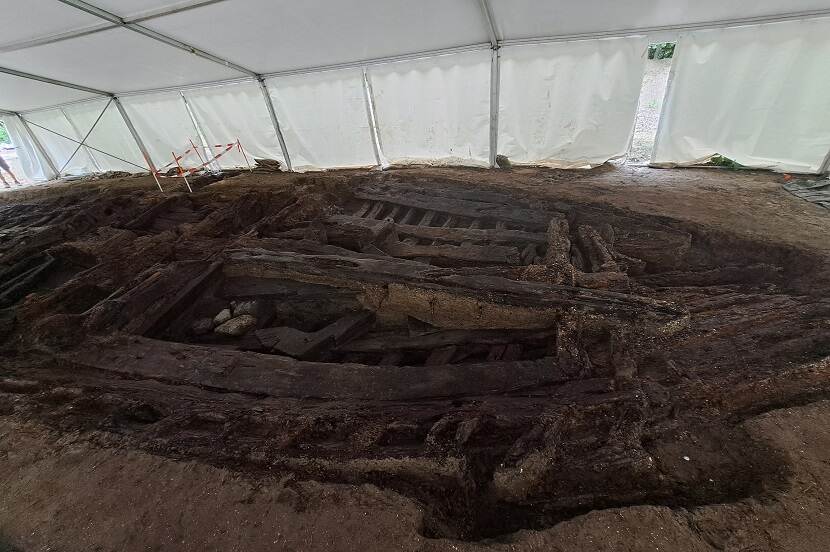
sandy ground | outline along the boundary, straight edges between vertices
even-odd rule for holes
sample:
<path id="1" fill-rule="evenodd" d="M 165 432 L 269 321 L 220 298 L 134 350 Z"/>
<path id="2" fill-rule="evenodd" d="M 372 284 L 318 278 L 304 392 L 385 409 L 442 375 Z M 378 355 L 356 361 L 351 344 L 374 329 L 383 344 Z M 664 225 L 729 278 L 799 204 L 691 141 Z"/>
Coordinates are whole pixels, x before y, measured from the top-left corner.
<path id="1" fill-rule="evenodd" d="M 356 485 L 304 483 L 301 501 L 291 482 L 266 475 L 253 478 L 228 468 L 149 454 L 123 447 L 101 435 L 60 432 L 16 415 L 0 414 L 0 551 L 5 545 L 21 551 L 74 550 L 421 550 L 678 551 L 817 551 L 830 549 L 830 403 L 820 394 L 796 404 L 785 403 L 733 421 L 735 425 L 780 454 L 788 468 L 785 487 L 772 494 L 726 503 L 689 508 L 641 505 L 592 511 L 540 531 L 523 530 L 503 540 L 470 542 L 426 538 L 420 534 L 421 512 L 418 504 L 400 494 L 368 484 Z M 606 166 L 591 171 L 432 169 L 399 169 L 389 174 L 448 178 L 512 188 L 522 194 L 605 203 L 628 212 L 670 217 L 713 229 L 816 253 L 830 266 L 830 217 L 826 210 L 793 197 L 781 188 L 782 176 L 763 172 L 698 169 L 659 170 L 624 166 Z M 103 190 L 127 186 L 149 190 L 155 186 L 149 177 L 115 181 L 49 185 L 0 194 L 0 204 L 60 194 L 69 186 Z M 245 175 L 216 184 L 217 188 L 257 187 L 258 180 Z M 826 380 L 830 367 L 826 359 L 809 369 Z M 292 175 L 277 175 L 274 181 L 291 180 Z M 694 470 L 695 448 L 691 448 L 689 461 Z"/>

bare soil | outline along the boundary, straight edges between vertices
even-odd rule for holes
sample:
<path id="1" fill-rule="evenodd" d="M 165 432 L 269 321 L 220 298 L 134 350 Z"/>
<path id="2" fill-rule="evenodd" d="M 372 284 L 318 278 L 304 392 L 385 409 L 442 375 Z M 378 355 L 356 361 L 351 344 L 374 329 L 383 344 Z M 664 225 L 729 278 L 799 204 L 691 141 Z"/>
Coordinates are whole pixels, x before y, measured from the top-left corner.
<path id="1" fill-rule="evenodd" d="M 244 174 L 195 182 L 196 193 L 158 192 L 149 178 L 127 178 L 21 190 L 0 196 L 0 545 L 21 550 L 755 550 L 826 550 L 830 544 L 830 219 L 822 209 L 785 193 L 777 174 L 709 169 L 668 170 L 607 166 L 590 171 L 417 168 L 304 174 Z"/>

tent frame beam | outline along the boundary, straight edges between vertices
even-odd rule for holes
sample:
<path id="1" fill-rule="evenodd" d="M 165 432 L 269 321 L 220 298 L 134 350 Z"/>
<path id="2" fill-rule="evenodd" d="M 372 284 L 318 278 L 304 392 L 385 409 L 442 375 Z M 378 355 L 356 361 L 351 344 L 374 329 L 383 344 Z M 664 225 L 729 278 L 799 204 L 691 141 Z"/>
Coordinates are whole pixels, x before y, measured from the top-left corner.
<path id="1" fill-rule="evenodd" d="M 3 73 L 22 78 L 39 81 L 45 83 L 77 90 L 92 94 L 110 97 L 114 95 L 113 93 L 100 90 L 93 88 L 64 81 L 43 76 L 33 74 L 5 67 L 0 67 L 0 73 Z"/>
<path id="2" fill-rule="evenodd" d="M 132 23 L 112 13 L 81 0 L 57 0 L 65 4 L 107 21 L 115 25 L 143 35 L 172 47 L 185 51 L 203 59 L 213 62 L 255 78 L 258 76 L 255 72 L 222 58 L 173 38 L 157 32 L 137 23 Z"/>
<path id="3" fill-rule="evenodd" d="M 116 28 L 120 25 L 103 23 L 93 26 L 41 37 L 6 45 L 0 48 L 0 53 L 4 53 L 33 47 L 46 45 L 69 39 L 81 37 Z M 203 7 L 222 2 L 228 0 L 201 0 L 190 4 L 154 10 L 129 18 L 123 18 L 125 23 L 140 23 L 166 16 Z"/>

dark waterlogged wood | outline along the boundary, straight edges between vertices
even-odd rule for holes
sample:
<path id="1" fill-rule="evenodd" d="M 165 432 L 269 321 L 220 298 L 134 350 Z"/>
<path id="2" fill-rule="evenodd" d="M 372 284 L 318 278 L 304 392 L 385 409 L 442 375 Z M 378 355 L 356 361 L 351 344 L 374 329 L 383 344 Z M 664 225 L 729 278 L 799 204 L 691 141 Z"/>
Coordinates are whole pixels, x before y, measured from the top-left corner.
<path id="1" fill-rule="evenodd" d="M 530 361 L 496 362 L 424 367 L 412 366 L 374 366 L 297 361 L 291 358 L 251 352 L 242 352 L 214 347 L 180 344 L 132 336 L 117 336 L 88 341 L 74 351 L 58 355 L 61 360 L 77 368 L 93 369 L 178 384 L 194 385 L 206 388 L 285 398 L 348 399 L 352 400 L 401 401 L 451 397 L 506 394 L 565 382 L 567 378 L 554 359 L 548 358 Z"/>

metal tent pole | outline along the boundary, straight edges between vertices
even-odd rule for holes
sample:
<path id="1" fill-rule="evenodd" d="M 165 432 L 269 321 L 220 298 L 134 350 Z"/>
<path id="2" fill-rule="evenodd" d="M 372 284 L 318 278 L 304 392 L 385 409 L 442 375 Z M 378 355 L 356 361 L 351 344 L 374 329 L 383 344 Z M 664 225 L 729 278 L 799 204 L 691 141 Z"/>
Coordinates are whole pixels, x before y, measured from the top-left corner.
<path id="1" fill-rule="evenodd" d="M 493 168 L 497 167 L 499 119 L 500 70 L 500 48 L 495 48 L 491 51 L 490 108 L 490 114 L 489 157 L 490 167 Z"/>
<path id="2" fill-rule="evenodd" d="M 501 43 L 492 10 L 487 0 L 478 0 L 485 21 L 491 46 L 491 53 L 489 123 L 489 163 L 491 168 L 497 167 L 498 142 L 499 112 L 500 70 L 500 47 Z"/>
<path id="3" fill-rule="evenodd" d="M 202 148 L 205 155 L 205 159 L 203 162 L 212 158 L 213 154 L 202 128 L 198 120 L 193 112 L 183 91 L 180 91 L 180 94 L 192 124 L 202 145 Z M 212 170 L 216 172 L 222 172 L 217 160 L 215 160 L 210 163 L 212 166 Z"/>
<path id="4" fill-rule="evenodd" d="M 160 184 L 157 175 L 157 170 L 150 156 L 146 147 L 118 97 L 113 97 L 114 102 L 126 125 L 143 156 L 154 179 L 160 191 L 164 191 Z"/>
<path id="5" fill-rule="evenodd" d="M 373 92 L 367 69 L 364 67 L 362 70 L 364 94 L 365 103 L 372 142 L 375 157 L 378 167 L 382 169 L 384 165 L 380 140 L 379 129 L 377 123 L 377 117 L 375 109 L 374 98 Z"/>
<path id="6" fill-rule="evenodd" d="M 17 116 L 39 153 L 47 163 L 53 174 L 50 180 L 61 176 L 54 162 L 26 121 L 19 113 Z"/>
<path id="7" fill-rule="evenodd" d="M 293 172 L 293 168 L 288 151 L 280 126 L 269 92 L 263 78 L 258 76 L 257 80 L 263 95 L 274 129 L 276 133 L 283 156 L 286 163 L 286 167 L 289 172 Z"/>
<path id="8" fill-rule="evenodd" d="M 830 172 L 830 150 L 828 152 L 819 168 L 818 175 L 824 175 Z"/>

